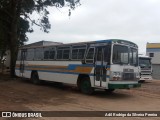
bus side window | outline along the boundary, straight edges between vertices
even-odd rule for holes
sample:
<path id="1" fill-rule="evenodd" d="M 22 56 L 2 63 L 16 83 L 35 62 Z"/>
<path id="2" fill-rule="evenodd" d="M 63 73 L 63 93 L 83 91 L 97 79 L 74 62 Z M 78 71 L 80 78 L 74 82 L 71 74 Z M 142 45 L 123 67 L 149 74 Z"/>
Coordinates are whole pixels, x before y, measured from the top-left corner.
<path id="1" fill-rule="evenodd" d="M 44 60 L 46 60 L 50 59 L 48 60 L 52 59 L 52 61 L 55 57 L 55 48 L 48 47 L 50 48 L 46 47 L 44 49 Z"/>
<path id="2" fill-rule="evenodd" d="M 78 49 L 73 49 L 72 52 L 72 59 L 77 59 L 78 53 Z"/>
<path id="3" fill-rule="evenodd" d="M 34 55 L 35 58 L 33 59 L 38 60 L 43 60 L 44 56 L 43 52 L 43 48 L 36 48 L 35 51 L 35 57 Z"/>
<path id="4" fill-rule="evenodd" d="M 49 51 L 45 50 L 47 51 L 44 51 L 44 59 L 49 59 Z"/>
<path id="5" fill-rule="evenodd" d="M 55 50 L 52 49 L 50 52 L 49 57 L 49 59 L 54 59 L 55 55 Z"/>
<path id="6" fill-rule="evenodd" d="M 21 59 L 21 50 L 18 51 L 17 61 L 20 61 Z"/>
<path id="7" fill-rule="evenodd" d="M 62 59 L 62 55 L 63 51 L 61 50 L 57 50 L 57 59 Z"/>
<path id="8" fill-rule="evenodd" d="M 27 52 L 27 58 L 25 59 L 30 60 L 34 60 L 34 49 L 28 49 Z"/>
<path id="9" fill-rule="evenodd" d="M 64 50 L 63 53 L 63 59 L 69 59 L 69 55 L 70 51 L 68 50 Z"/>
<path id="10" fill-rule="evenodd" d="M 89 48 L 89 50 L 86 57 L 86 63 L 93 63 L 94 61 L 94 57 L 95 49 L 93 48 Z"/>
<path id="11" fill-rule="evenodd" d="M 24 60 L 22 61 L 26 60 L 26 55 L 27 57 L 26 52 L 28 50 L 24 49 L 22 51 L 21 49 L 20 56 L 20 61 L 21 61 Z"/>
<path id="12" fill-rule="evenodd" d="M 132 48 L 130 48 L 130 53 L 129 57 L 130 61 L 130 64 L 133 65 L 137 66 L 138 64 L 138 60 L 137 62 L 138 58 L 136 49 Z"/>
<path id="13" fill-rule="evenodd" d="M 82 60 L 84 57 L 85 52 L 86 48 L 86 46 L 84 45 L 82 46 L 73 46 L 72 49 L 72 59 L 75 60 Z"/>
<path id="14" fill-rule="evenodd" d="M 85 50 L 86 49 L 79 49 L 78 55 L 78 59 L 83 59 L 84 58 Z"/>
<path id="15" fill-rule="evenodd" d="M 70 57 L 70 47 L 60 47 L 58 48 L 57 49 L 57 59 L 61 59 L 64 60 L 62 59 L 68 60 Z"/>
<path id="16" fill-rule="evenodd" d="M 107 45 L 104 50 L 104 61 L 107 62 L 108 65 L 110 65 L 110 61 L 111 53 L 111 46 L 109 45 Z"/>

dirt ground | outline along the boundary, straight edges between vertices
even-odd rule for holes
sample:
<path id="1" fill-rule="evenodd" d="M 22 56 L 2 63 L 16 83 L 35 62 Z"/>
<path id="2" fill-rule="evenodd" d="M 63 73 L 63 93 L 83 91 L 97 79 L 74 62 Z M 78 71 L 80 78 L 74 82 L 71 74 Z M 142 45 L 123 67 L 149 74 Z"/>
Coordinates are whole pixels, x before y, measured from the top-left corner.
<path id="1" fill-rule="evenodd" d="M 93 95 L 84 95 L 74 87 L 66 85 L 58 85 L 54 83 L 45 83 L 42 85 L 36 85 L 32 84 L 29 80 L 19 79 L 21 78 L 12 79 L 7 75 L 2 75 L 0 72 L 0 111 L 160 111 L 160 80 L 155 80 L 148 82 L 143 83 L 141 88 L 132 89 L 128 90 L 116 90 L 111 94 L 107 93 L 104 91 L 97 90 Z M 54 120 L 63 119 L 67 120 L 82 119 L 90 119 L 90 117 L 85 117 L 81 118 L 77 117 L 43 117 L 37 119 L 45 120 L 56 119 Z M 132 119 L 141 120 L 145 119 L 152 120 L 150 119 L 156 120 L 160 119 L 157 117 L 135 117 Z M 110 117 L 109 119 L 115 120 L 124 119 L 122 120 L 129 119 L 133 118 L 124 118 Z M 108 119 L 108 117 L 101 118 L 92 117 L 93 120 L 97 119 L 99 120 L 104 119 Z M 0 118 L 0 120 L 10 120 L 10 118 Z M 16 120 L 20 120 L 23 118 L 13 118 Z M 32 118 L 24 118 L 27 119 L 34 119 Z"/>

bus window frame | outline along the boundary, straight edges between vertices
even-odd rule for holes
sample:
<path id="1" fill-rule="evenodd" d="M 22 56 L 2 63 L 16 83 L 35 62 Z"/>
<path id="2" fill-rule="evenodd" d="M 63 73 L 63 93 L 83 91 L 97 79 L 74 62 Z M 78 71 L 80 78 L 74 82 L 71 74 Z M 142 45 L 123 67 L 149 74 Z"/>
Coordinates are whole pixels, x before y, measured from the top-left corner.
<path id="1" fill-rule="evenodd" d="M 27 48 L 26 51 L 27 49 L 26 56 L 26 61 L 35 61 L 35 56 L 34 58 L 35 52 L 35 48 Z M 33 49 L 31 50 L 33 50 L 32 55 L 33 53 L 33 58 L 32 59 L 28 59 L 28 54 L 29 56 L 28 51 L 29 50 Z"/>
<path id="2" fill-rule="evenodd" d="M 112 51 L 112 47 L 111 44 L 108 44 L 103 47 L 105 47 L 104 50 L 104 58 L 103 58 L 106 63 L 107 61 L 107 65 L 110 65 L 111 63 L 112 53 L 111 55 Z M 106 54 L 107 58 L 106 60 L 105 53 L 106 52 L 107 52 L 107 56 Z M 105 51 L 105 50 L 109 50 L 109 51 Z"/>
<path id="3" fill-rule="evenodd" d="M 85 56 L 85 63 L 88 64 L 95 64 L 95 45 L 94 47 L 92 46 L 90 47 L 89 47 Z M 89 51 L 92 47 L 94 49 L 93 58 L 93 59 L 87 59 L 87 58 Z M 91 61 L 92 60 L 92 62 L 86 62 L 89 60 Z"/>
<path id="4" fill-rule="evenodd" d="M 138 66 L 138 50 L 136 48 L 132 47 L 128 48 L 131 49 L 129 51 L 129 64 L 132 66 Z M 136 64 L 133 63 L 133 50 L 137 50 L 136 53 Z M 132 57 L 132 64 L 131 62 L 131 58 L 130 57 Z M 130 56 L 131 52 L 132 54 L 132 56 Z"/>
<path id="5" fill-rule="evenodd" d="M 85 44 L 81 44 L 83 45 L 72 45 L 71 52 L 70 56 L 72 61 L 75 61 L 84 60 L 87 50 L 87 45 Z M 81 59 L 80 60 L 78 57 L 79 53 L 78 55 L 79 51 L 80 50 L 84 50 L 82 49 L 86 50 L 84 52 L 83 58 Z M 78 50 L 77 57 L 76 59 L 73 59 L 72 56 L 73 50 Z M 80 47 L 80 48 L 76 48 L 76 47 Z M 82 46 L 83 47 L 81 47 L 81 46 Z M 75 47 L 75 48 L 74 49 L 74 47 Z"/>
<path id="6" fill-rule="evenodd" d="M 59 46 L 61 47 L 56 47 L 56 55 L 55 60 L 63 61 L 66 60 L 64 61 L 70 60 L 71 56 L 71 46 Z M 63 59 L 63 56 L 64 50 L 69 50 L 69 58 L 67 59 Z M 57 58 L 58 56 L 58 50 L 62 50 L 62 59 Z M 64 49 L 63 50 L 63 48 L 64 48 Z"/>
<path id="7" fill-rule="evenodd" d="M 130 46 L 121 44 L 112 44 L 111 58 L 112 64 L 122 64 L 128 65 L 130 63 L 129 59 L 130 55 L 129 57 L 130 50 Z M 113 62 L 113 58 L 114 54 L 113 56 L 114 49 L 114 46 L 118 45 L 117 46 L 127 47 L 128 49 L 128 62 L 126 63 L 122 62 L 124 63 L 121 63 L 121 61 L 120 59 L 120 63 L 117 63 Z"/>
<path id="8" fill-rule="evenodd" d="M 42 60 L 46 61 L 55 60 L 56 56 L 56 47 L 43 47 L 43 49 L 44 59 Z M 53 50 L 55 52 L 54 57 L 53 59 L 50 59 L 50 52 Z M 45 49 L 49 51 L 48 59 L 45 59 Z"/>
<path id="9" fill-rule="evenodd" d="M 44 59 L 44 48 L 42 47 L 38 47 L 34 49 L 34 61 L 43 61 Z M 37 51 L 35 50 L 40 49 L 41 49 L 41 53 L 40 51 L 41 55 L 42 58 L 38 59 L 37 56 Z M 38 53 L 39 53 L 39 52 L 38 51 Z M 43 56 L 42 57 L 42 55 L 43 55 Z"/>

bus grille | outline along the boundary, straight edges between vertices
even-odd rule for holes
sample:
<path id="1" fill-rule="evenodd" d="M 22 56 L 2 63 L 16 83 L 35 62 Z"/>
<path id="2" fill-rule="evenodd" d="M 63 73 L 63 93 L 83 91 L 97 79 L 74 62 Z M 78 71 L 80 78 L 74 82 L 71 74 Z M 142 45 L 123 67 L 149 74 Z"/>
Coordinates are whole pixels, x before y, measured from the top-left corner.
<path id="1" fill-rule="evenodd" d="M 124 73 L 123 76 L 123 80 L 134 80 L 134 73 Z"/>

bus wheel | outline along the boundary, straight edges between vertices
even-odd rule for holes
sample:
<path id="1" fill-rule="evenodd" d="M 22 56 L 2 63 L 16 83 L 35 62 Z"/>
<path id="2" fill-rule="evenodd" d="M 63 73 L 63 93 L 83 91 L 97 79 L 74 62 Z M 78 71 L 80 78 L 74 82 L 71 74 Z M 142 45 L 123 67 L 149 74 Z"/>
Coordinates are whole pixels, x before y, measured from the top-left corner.
<path id="1" fill-rule="evenodd" d="M 33 72 L 31 76 L 31 81 L 35 84 L 37 85 L 41 83 L 40 82 L 39 77 L 37 72 Z"/>
<path id="2" fill-rule="evenodd" d="M 85 94 L 89 94 L 89 95 L 93 93 L 94 92 L 94 88 L 91 87 L 91 85 L 90 80 L 86 80 L 85 79 L 81 80 L 80 88 L 81 92 Z"/>
<path id="3" fill-rule="evenodd" d="M 116 89 L 105 89 L 106 93 L 111 93 Z"/>

